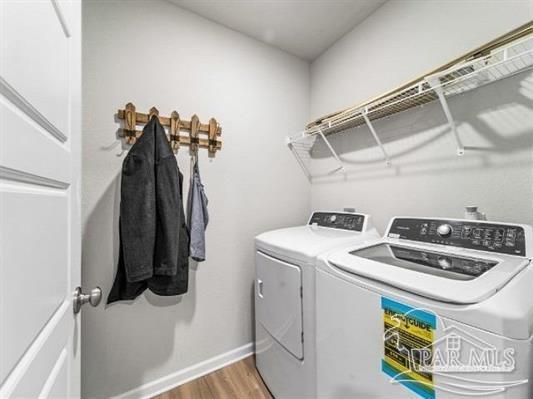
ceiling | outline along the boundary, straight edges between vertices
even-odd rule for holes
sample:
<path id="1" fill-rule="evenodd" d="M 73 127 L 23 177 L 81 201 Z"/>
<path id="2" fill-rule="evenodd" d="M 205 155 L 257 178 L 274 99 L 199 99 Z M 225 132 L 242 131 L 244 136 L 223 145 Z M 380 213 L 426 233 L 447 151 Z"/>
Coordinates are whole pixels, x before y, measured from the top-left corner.
<path id="1" fill-rule="evenodd" d="M 381 6 L 387 0 L 169 0 L 181 7 L 213 21 L 286 51 L 306 60 L 312 61 L 339 39 Z"/>

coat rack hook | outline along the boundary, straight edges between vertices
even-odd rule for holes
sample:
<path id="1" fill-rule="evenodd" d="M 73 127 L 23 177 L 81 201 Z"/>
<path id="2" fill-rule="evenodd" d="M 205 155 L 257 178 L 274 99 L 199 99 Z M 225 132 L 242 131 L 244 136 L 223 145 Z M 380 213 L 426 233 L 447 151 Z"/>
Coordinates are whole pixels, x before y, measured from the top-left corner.
<path id="1" fill-rule="evenodd" d="M 172 150 L 176 153 L 178 151 L 180 144 L 179 139 L 180 127 L 180 123 L 181 123 L 179 115 L 177 111 L 173 111 L 171 114 L 170 123 L 170 141 Z"/>
<path id="2" fill-rule="evenodd" d="M 192 116 L 190 123 L 190 148 L 192 153 L 195 154 L 197 153 L 199 141 L 198 134 L 199 127 L 200 121 L 199 123 L 199 118 L 196 114 Z"/>
<path id="3" fill-rule="evenodd" d="M 159 112 L 157 108 L 156 107 L 152 107 L 149 112 L 149 118 L 150 120 L 153 115 L 154 115 L 158 117 L 159 119 Z"/>
<path id="4" fill-rule="evenodd" d="M 217 145 L 217 141 L 216 136 L 217 138 L 218 123 L 215 118 L 211 118 L 209 121 L 208 140 L 208 150 L 210 154 L 214 154 L 216 153 Z"/>
<path id="5" fill-rule="evenodd" d="M 132 102 L 126 104 L 125 109 L 124 118 L 125 124 L 124 131 L 126 138 L 127 144 L 132 145 L 136 142 L 136 109 Z"/>

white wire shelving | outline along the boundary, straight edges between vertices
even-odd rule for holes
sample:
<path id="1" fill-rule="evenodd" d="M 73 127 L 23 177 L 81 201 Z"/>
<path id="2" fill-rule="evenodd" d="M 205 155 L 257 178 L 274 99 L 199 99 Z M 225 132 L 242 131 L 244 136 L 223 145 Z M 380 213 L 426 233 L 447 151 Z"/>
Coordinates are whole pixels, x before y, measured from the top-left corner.
<path id="1" fill-rule="evenodd" d="M 336 167 L 322 174 L 331 174 L 344 169 L 343 163 L 329 142 L 326 136 L 352 128 L 366 124 L 371 132 L 383 155 L 384 160 L 387 166 L 391 165 L 390 158 L 374 126 L 373 121 L 400 113 L 435 101 L 439 101 L 444 113 L 457 147 L 457 155 L 462 156 L 466 150 L 458 133 L 455 121 L 448 105 L 448 99 L 456 95 L 465 93 L 491 83 L 504 79 L 533 68 L 533 32 L 518 39 L 494 49 L 487 54 L 476 57 L 467 61 L 463 61 L 441 71 L 422 77 L 409 86 L 361 106 L 355 107 L 324 118 L 297 135 L 288 137 L 287 142 L 304 171 L 309 179 L 319 175 L 314 175 L 306 165 L 311 161 L 313 146 L 304 146 L 300 144 L 311 137 L 321 137 L 336 162 Z"/>
<path id="2" fill-rule="evenodd" d="M 308 179 L 311 181 L 313 177 L 320 177 L 333 174 L 344 169 L 344 165 L 335 151 L 321 130 L 315 130 L 311 132 L 304 132 L 296 136 L 287 137 L 287 144 L 293 153 L 295 157 Z M 313 168 L 313 152 L 319 145 L 320 140 L 324 143 L 323 147 L 331 157 L 332 165 L 327 167 L 325 172 L 320 172 L 317 168 Z"/>

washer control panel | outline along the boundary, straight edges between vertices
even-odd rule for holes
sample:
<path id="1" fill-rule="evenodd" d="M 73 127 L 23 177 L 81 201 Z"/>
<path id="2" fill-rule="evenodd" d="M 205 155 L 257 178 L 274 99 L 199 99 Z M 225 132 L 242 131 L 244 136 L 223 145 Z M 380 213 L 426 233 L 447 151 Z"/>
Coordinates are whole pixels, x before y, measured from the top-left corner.
<path id="1" fill-rule="evenodd" d="M 484 222 L 457 220 L 435 219 L 395 218 L 388 232 L 388 237 L 453 246 L 499 253 L 526 256 L 525 239 L 525 232 L 521 226 Z"/>
<path id="2" fill-rule="evenodd" d="M 354 231 L 361 232 L 364 226 L 365 216 L 363 215 L 352 213 L 319 212 L 314 212 L 311 217 L 309 221 L 309 225 L 315 224 L 315 222 L 318 226 Z"/>

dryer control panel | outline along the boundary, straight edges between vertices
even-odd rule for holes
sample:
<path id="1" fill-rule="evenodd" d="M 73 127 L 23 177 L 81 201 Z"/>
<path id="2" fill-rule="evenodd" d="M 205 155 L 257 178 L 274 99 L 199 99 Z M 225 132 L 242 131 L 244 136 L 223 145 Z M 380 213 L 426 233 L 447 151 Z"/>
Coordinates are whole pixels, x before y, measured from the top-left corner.
<path id="1" fill-rule="evenodd" d="M 422 242 L 439 244 L 513 255 L 526 256 L 525 232 L 521 226 L 495 223 L 447 219 L 427 219 L 405 218 L 395 218 L 388 232 L 388 237 L 412 240 Z"/>
<path id="2" fill-rule="evenodd" d="M 309 225 L 316 223 L 319 226 L 354 231 L 361 232 L 363 229 L 365 219 L 364 215 L 352 213 L 321 212 L 314 212 L 309 221 Z"/>

